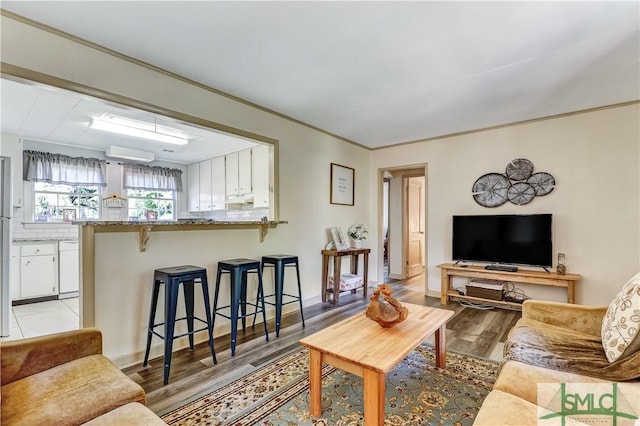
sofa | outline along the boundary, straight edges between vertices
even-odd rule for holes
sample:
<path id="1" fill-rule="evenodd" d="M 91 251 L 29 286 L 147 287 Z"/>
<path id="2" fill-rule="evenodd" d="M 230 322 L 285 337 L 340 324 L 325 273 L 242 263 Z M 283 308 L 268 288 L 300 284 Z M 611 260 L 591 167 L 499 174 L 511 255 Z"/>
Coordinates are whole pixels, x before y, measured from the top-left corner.
<path id="1" fill-rule="evenodd" d="M 0 424 L 5 425 L 78 425 L 86 423 L 94 425 L 165 425 L 163 421 L 145 406 L 145 391 L 118 369 L 109 359 L 102 355 L 102 334 L 98 329 L 87 328 L 71 331 L 13 341 L 0 342 L 1 369 L 0 374 L 1 389 Z"/>
<path id="2" fill-rule="evenodd" d="M 612 398 L 617 401 L 616 409 L 635 418 L 624 424 L 634 424 L 640 416 L 640 274 L 636 274 L 622 289 L 608 307 L 593 307 L 561 303 L 527 300 L 522 305 L 522 317 L 510 332 L 504 348 L 504 358 L 494 387 L 484 401 L 474 423 L 478 426 L 515 425 L 540 425 L 542 416 L 558 422 L 560 408 L 593 411 L 601 406 L 608 410 L 612 405 Z M 600 424 L 610 418 L 601 418 L 605 415 L 574 414 L 571 420 L 574 424 Z M 570 397 L 561 404 L 560 384 L 564 384 L 562 394 Z M 611 397 L 614 382 L 616 387 L 616 398 Z M 591 401 L 588 394 L 596 395 Z"/>

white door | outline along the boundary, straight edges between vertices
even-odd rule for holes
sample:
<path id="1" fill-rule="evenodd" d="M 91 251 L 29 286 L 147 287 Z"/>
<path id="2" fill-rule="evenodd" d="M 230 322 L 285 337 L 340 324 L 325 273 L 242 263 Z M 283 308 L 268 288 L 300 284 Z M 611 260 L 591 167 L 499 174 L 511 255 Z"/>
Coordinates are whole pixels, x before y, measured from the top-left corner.
<path id="1" fill-rule="evenodd" d="M 52 254 L 42 254 L 44 255 L 21 256 L 21 298 L 30 298 L 44 296 L 48 296 L 57 294 L 56 282 L 57 272 L 55 266 L 55 256 Z"/>
<path id="2" fill-rule="evenodd" d="M 407 179 L 407 215 L 406 219 L 407 227 L 407 264 L 406 277 L 409 278 L 424 272 L 424 221 L 423 198 L 424 178 L 421 177 Z"/>

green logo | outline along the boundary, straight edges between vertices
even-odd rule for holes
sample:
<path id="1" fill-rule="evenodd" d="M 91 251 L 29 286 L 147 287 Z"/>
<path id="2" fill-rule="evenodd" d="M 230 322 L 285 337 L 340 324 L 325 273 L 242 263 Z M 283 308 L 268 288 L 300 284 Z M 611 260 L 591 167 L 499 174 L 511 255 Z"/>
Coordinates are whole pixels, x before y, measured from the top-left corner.
<path id="1" fill-rule="evenodd" d="M 559 420 L 561 425 L 565 426 L 568 419 L 570 424 L 576 421 L 587 423 L 608 424 L 615 426 L 626 424 L 634 424 L 633 420 L 639 419 L 633 408 L 619 388 L 617 383 L 561 383 L 549 400 L 550 394 L 548 387 L 553 386 L 557 388 L 558 384 L 540 384 L 538 388 L 538 402 L 548 400 L 548 404 L 544 405 L 544 413 L 538 418 L 542 420 Z M 547 386 L 547 392 L 541 392 L 541 386 Z M 547 424 L 547 422 L 539 422 L 539 424 Z M 541 400 L 546 394 L 547 398 Z"/>

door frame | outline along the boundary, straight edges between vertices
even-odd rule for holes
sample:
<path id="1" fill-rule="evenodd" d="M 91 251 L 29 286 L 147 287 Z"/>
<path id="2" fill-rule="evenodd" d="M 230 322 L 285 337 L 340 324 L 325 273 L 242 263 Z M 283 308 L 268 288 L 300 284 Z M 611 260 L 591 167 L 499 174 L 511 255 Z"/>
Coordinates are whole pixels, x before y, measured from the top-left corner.
<path id="1" fill-rule="evenodd" d="M 389 167 L 383 167 L 378 169 L 378 214 L 377 271 L 379 277 L 384 277 L 384 262 L 383 253 L 384 249 L 383 215 L 383 209 L 388 208 L 384 205 L 383 198 L 383 189 L 384 179 L 391 174 L 395 177 L 425 177 L 423 206 L 425 230 L 424 259 L 425 271 L 424 275 L 425 283 L 425 289 L 428 289 L 428 274 L 426 274 L 428 254 L 428 200 L 428 163 L 413 164 Z M 400 207 L 402 210 L 402 228 L 399 235 L 405 240 L 405 236 L 404 228 L 406 225 L 406 192 L 402 197 L 402 201 L 401 206 L 387 206 L 389 208 Z M 406 266 L 407 247 L 406 249 L 407 242 L 403 241 L 400 255 L 402 255 L 401 264 Z M 389 259 L 391 260 L 392 253 L 392 235 L 390 231 L 389 240 Z M 403 275 L 406 276 L 406 269 L 403 265 Z M 391 261 L 389 263 L 391 268 Z"/>

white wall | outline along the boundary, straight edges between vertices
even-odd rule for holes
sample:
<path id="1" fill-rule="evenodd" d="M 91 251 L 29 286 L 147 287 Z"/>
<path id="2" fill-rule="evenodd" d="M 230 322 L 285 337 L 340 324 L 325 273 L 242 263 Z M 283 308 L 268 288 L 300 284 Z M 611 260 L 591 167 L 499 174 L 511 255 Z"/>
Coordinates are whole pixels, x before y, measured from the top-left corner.
<path id="1" fill-rule="evenodd" d="M 440 292 L 440 272 L 437 265 L 451 260 L 451 217 L 455 214 L 501 214 L 552 213 L 554 224 L 554 258 L 557 252 L 566 253 L 567 272 L 583 274 L 583 278 L 577 285 L 577 303 L 593 305 L 608 304 L 624 283 L 640 269 L 640 211 L 639 207 L 640 189 L 639 157 L 640 145 L 640 106 L 636 105 L 626 106 L 447 138 L 373 151 L 371 176 L 375 176 L 378 169 L 396 167 L 421 161 L 428 163 L 427 216 L 428 232 L 427 285 L 430 292 Z M 471 186 L 480 175 L 490 172 L 503 172 L 507 163 L 514 158 L 526 158 L 532 161 L 536 171 L 547 171 L 555 177 L 557 186 L 549 195 L 535 198 L 529 205 L 517 206 L 510 203 L 491 209 L 479 206 L 471 196 Z M 558 301 L 567 300 L 564 290 L 532 286 L 525 288 L 529 295 Z M 378 203 L 373 199 L 372 208 Z"/>
<path id="2" fill-rule="evenodd" d="M 262 254 L 291 253 L 300 257 L 304 299 L 318 298 L 320 293 L 321 261 L 320 251 L 330 239 L 329 228 L 336 225 L 346 229 L 353 223 L 372 224 L 369 214 L 369 187 L 370 151 L 279 117 L 74 42 L 2 16 L 1 21 L 3 62 L 98 89 L 269 137 L 279 141 L 279 173 L 280 219 L 290 222 L 270 231 L 264 243 L 260 244 L 256 230 L 238 230 L 191 232 L 178 246 L 170 239 L 181 233 L 153 233 L 146 253 L 137 252 L 136 233 L 100 235 L 96 240 L 98 257 L 96 268 L 96 326 L 103 329 L 106 355 L 119 357 L 132 354 L 144 348 L 144 326 L 154 267 L 185 263 L 199 264 L 212 268 L 216 261 L 236 257 L 256 257 Z M 331 205 L 329 201 L 330 166 L 332 161 L 355 169 L 355 207 Z M 373 261 L 369 272 L 374 275 L 376 268 Z"/>

